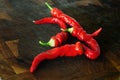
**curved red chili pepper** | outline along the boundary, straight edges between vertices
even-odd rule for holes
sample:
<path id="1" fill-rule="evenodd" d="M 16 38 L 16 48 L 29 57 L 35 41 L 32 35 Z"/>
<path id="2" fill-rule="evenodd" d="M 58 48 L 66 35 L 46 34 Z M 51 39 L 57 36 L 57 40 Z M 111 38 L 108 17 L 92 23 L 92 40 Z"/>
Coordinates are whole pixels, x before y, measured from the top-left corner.
<path id="1" fill-rule="evenodd" d="M 88 48 L 88 47 L 84 45 L 85 51 L 86 49 L 85 54 L 86 56 L 91 59 L 96 59 L 100 54 L 100 48 L 98 44 L 95 39 L 94 39 L 89 35 L 88 35 L 77 21 L 73 18 L 65 14 L 60 10 L 57 8 L 51 8 L 51 6 L 50 6 L 46 3 L 47 6 L 50 7 L 52 16 L 56 17 L 62 20 L 72 27 L 74 27 L 75 28 L 72 33 L 72 35 L 76 37 L 80 40 L 84 41 L 87 45 L 89 45 L 90 48 Z"/>
<path id="2" fill-rule="evenodd" d="M 61 20 L 57 18 L 53 17 L 45 17 L 47 18 L 43 18 L 39 20 L 34 20 L 33 22 L 36 24 L 46 24 L 47 23 L 58 24 L 61 29 L 66 29 L 67 27 L 65 23 Z"/>
<path id="3" fill-rule="evenodd" d="M 84 42 L 84 43 L 88 45 L 89 46 L 87 46 L 83 44 L 83 48 L 85 48 L 85 52 L 84 52 L 86 56 L 90 59 L 96 59 L 100 54 L 100 48 L 96 40 L 94 39 L 92 39 L 94 38 L 89 35 L 84 31 L 83 30 L 82 28 L 69 28 L 68 31 L 69 32 L 75 37 L 76 37 L 80 40 Z"/>
<path id="4" fill-rule="evenodd" d="M 59 33 L 54 36 L 52 36 L 48 42 L 45 42 L 39 41 L 40 45 L 44 46 L 48 46 L 55 47 L 59 46 L 68 39 L 68 33 L 63 31 Z M 102 28 L 99 28 L 99 29 L 94 32 L 95 33 L 89 34 L 87 34 L 93 37 L 98 36 L 99 33 L 101 32 Z"/>
<path id="5" fill-rule="evenodd" d="M 52 16 L 60 19 L 69 25 L 69 26 L 77 28 L 80 28 L 84 30 L 80 24 L 73 18 L 69 16 L 63 12 L 59 9 L 57 8 L 52 8 L 46 1 L 45 5 L 46 4 L 51 11 L 50 11 Z M 88 34 L 91 35 L 93 37 L 97 36 L 101 31 L 103 29 L 101 28 L 99 29 L 93 33 L 92 34 Z"/>
<path id="6" fill-rule="evenodd" d="M 52 16 L 60 19 L 65 22 L 72 27 L 76 27 L 74 28 L 78 27 L 77 28 L 82 26 L 73 18 L 67 15 L 59 9 L 57 8 L 52 8 L 46 1 L 45 5 L 46 4 L 51 11 L 50 11 Z"/>
<path id="7" fill-rule="evenodd" d="M 102 30 L 102 28 L 100 28 L 91 34 L 88 34 L 92 37 L 95 37 L 99 35 L 99 34 Z"/>
<path id="8" fill-rule="evenodd" d="M 44 46 L 48 46 L 55 47 L 60 45 L 67 40 L 68 36 L 68 33 L 63 31 L 59 33 L 58 33 L 54 36 L 52 36 L 50 40 L 46 43 L 41 41 L 39 41 L 40 44 Z"/>
<path id="9" fill-rule="evenodd" d="M 49 60 L 54 59 L 58 57 L 68 56 L 69 57 L 73 57 L 78 55 L 82 55 L 83 54 L 83 50 L 80 42 L 76 42 L 76 44 L 67 44 L 63 46 L 54 48 L 45 52 L 43 52 L 37 55 L 34 59 L 30 68 L 30 72 L 34 72 L 37 67 L 41 61 L 42 62 L 44 60 Z"/>

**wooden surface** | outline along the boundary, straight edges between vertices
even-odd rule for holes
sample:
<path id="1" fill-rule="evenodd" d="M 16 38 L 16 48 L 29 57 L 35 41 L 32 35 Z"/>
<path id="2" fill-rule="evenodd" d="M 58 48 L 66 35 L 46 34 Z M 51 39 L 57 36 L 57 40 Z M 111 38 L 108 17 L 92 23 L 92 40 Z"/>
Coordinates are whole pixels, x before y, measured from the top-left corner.
<path id="1" fill-rule="evenodd" d="M 120 27 L 119 29 L 120 23 L 119 24 L 120 18 L 120 7 L 119 5 L 120 1 L 118 0 L 115 1 L 111 0 L 105 0 L 107 1 L 101 0 L 54 0 L 56 1 L 50 0 L 0 0 L 0 80 L 120 80 Z M 55 59 L 53 60 L 46 60 L 41 63 L 38 68 L 33 74 L 29 72 L 29 68 L 33 59 L 37 54 L 46 50 L 50 49 L 50 47 L 43 47 L 38 44 L 38 40 L 48 41 L 51 36 L 57 34 L 55 33 L 60 32 L 58 25 L 44 24 L 46 25 L 33 25 L 32 20 L 40 19 L 41 18 L 51 16 L 49 12 L 49 9 L 45 6 L 44 2 L 46 1 L 49 2 L 52 6 L 56 6 L 62 10 L 67 14 L 75 18 L 84 28 L 88 33 L 92 33 L 93 32 L 100 27 L 104 28 L 103 29 L 103 30 L 99 36 L 95 38 L 98 42 L 100 45 L 101 49 L 101 53 L 100 57 L 96 60 L 92 61 L 88 59 L 83 55 L 84 56 L 77 56 L 73 58 L 64 57 Z M 66 43 L 74 43 L 77 39 L 74 38 L 70 36 Z"/>

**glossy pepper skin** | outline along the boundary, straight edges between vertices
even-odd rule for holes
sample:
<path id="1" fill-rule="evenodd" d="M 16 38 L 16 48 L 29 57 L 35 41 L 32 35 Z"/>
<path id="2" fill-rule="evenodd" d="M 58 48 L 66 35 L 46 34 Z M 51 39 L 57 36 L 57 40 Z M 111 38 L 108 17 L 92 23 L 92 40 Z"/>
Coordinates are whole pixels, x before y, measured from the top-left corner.
<path id="1" fill-rule="evenodd" d="M 67 40 L 69 35 L 67 34 L 69 33 L 63 31 L 58 33 L 54 36 L 52 36 L 48 42 L 45 42 L 39 41 L 40 45 L 45 46 L 55 47 L 59 46 Z M 99 28 L 99 29 L 94 32 L 95 33 L 89 34 L 87 34 L 93 37 L 99 36 L 97 35 L 101 32 L 102 28 Z"/>
<path id="2" fill-rule="evenodd" d="M 83 44 L 83 46 L 85 49 L 85 55 L 90 59 L 96 59 L 100 54 L 100 48 L 96 40 L 92 38 L 94 37 L 91 36 L 96 36 L 100 33 L 98 32 L 101 32 L 102 28 L 101 28 L 95 32 L 91 35 L 92 34 L 87 34 L 86 32 L 78 22 L 73 18 L 67 15 L 57 8 L 51 8 L 51 15 L 54 17 L 56 17 L 62 20 L 68 24 L 69 26 L 73 27 L 74 31 L 73 29 L 73 32 L 71 32 L 73 36 L 78 38 L 80 40 L 86 43 L 89 47 L 87 47 L 87 46 Z"/>
<path id="3" fill-rule="evenodd" d="M 48 17 L 44 18 L 37 20 L 32 21 L 36 24 L 44 24 L 48 23 L 49 25 L 49 23 L 54 24 L 58 24 L 61 29 L 66 29 L 67 27 L 65 23 L 61 20 L 57 18 L 53 17 Z"/>
<path id="4" fill-rule="evenodd" d="M 59 9 L 57 8 L 52 8 L 51 13 L 52 16 L 60 19 L 66 23 L 70 26 L 76 28 L 81 28 L 81 30 L 83 30 L 84 32 L 84 30 L 80 24 L 73 18 L 64 13 Z M 97 36 L 100 32 L 101 32 L 102 28 L 99 29 L 94 32 L 95 33 L 89 34 L 89 35 L 93 37 Z"/>
<path id="5" fill-rule="evenodd" d="M 63 12 L 63 11 L 55 7 L 53 9 L 47 2 L 45 3 L 51 11 L 50 12 L 52 16 L 58 18 L 66 23 L 70 26 L 76 28 L 82 28 L 80 29 L 84 30 L 80 24 L 72 17 L 71 17 Z M 97 36 L 100 32 L 101 32 L 102 28 L 99 29 L 94 32 L 95 33 L 89 34 L 89 35 L 93 37 Z"/>
<path id="6" fill-rule="evenodd" d="M 65 14 L 60 10 L 57 8 L 51 8 L 51 12 L 52 16 L 58 18 L 62 20 L 72 27 L 74 28 L 73 32 L 71 32 L 73 36 L 77 37 L 77 38 L 87 44 L 89 47 L 88 47 L 85 45 L 82 46 L 85 48 L 85 54 L 88 58 L 92 59 L 96 59 L 100 54 L 100 48 L 96 40 L 92 38 L 94 37 L 91 36 L 96 36 L 96 33 L 91 35 L 86 33 L 85 31 L 75 19 Z M 48 3 L 47 5 L 49 6 Z"/>
<path id="7" fill-rule="evenodd" d="M 69 16 L 64 13 L 59 9 L 58 8 L 54 8 L 51 10 L 51 14 L 52 16 L 60 19 L 66 23 L 70 26 L 75 27 L 80 27 L 81 25 L 73 18 Z"/>
<path id="8" fill-rule="evenodd" d="M 86 45 L 82 44 L 82 45 L 85 50 L 84 54 L 85 54 L 87 58 L 92 59 L 92 60 L 98 58 L 98 57 L 100 54 L 100 48 L 97 42 L 93 37 L 88 34 L 81 28 L 69 28 L 68 33 L 69 31 L 72 35 L 72 36 L 76 37 L 81 41 L 83 41 Z M 86 46 L 87 44 L 89 46 Z"/>
<path id="9" fill-rule="evenodd" d="M 41 61 L 42 62 L 44 60 L 49 60 L 54 59 L 58 57 L 64 57 L 62 56 L 73 57 L 78 55 L 82 55 L 83 54 L 83 50 L 80 42 L 76 42 L 75 44 L 67 44 L 63 46 L 54 48 L 50 50 L 43 52 L 37 55 L 34 59 L 30 68 L 30 72 L 34 72 Z"/>
<path id="10" fill-rule="evenodd" d="M 68 35 L 69 36 L 67 32 L 62 31 L 62 32 L 57 33 L 56 35 L 51 37 L 50 39 L 47 43 L 40 41 L 39 40 L 40 45 L 47 46 L 55 47 L 59 46 L 68 39 Z"/>
<path id="11" fill-rule="evenodd" d="M 52 16 L 60 19 L 69 25 L 69 26 L 74 27 L 81 27 L 81 25 L 73 18 L 68 15 L 67 15 L 59 9 L 55 7 L 53 8 L 47 3 L 45 3 L 51 11 L 50 12 Z"/>
<path id="12" fill-rule="evenodd" d="M 101 26 L 99 29 L 98 29 L 94 32 L 91 34 L 87 34 L 90 35 L 91 37 L 95 37 L 99 35 L 102 30 Z"/>

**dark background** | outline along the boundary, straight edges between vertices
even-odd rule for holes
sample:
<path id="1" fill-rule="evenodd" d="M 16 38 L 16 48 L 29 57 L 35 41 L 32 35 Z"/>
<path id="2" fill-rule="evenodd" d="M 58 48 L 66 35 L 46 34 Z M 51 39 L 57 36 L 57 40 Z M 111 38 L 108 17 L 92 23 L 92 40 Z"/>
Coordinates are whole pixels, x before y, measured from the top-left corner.
<path id="1" fill-rule="evenodd" d="M 95 38 L 98 42 L 101 48 L 101 55 L 97 60 L 93 61 L 89 60 L 83 55 L 84 56 L 79 56 L 72 58 L 68 58 L 64 57 L 62 58 L 58 58 L 54 60 L 48 61 L 47 60 L 42 62 L 39 67 L 35 74 L 35 76 L 42 78 L 46 80 L 51 77 L 52 78 L 48 80 L 79 80 L 83 78 L 83 80 L 85 79 L 85 76 L 91 75 L 97 73 L 101 73 L 105 74 L 110 72 L 111 73 L 118 72 L 117 70 L 112 68 L 114 66 L 108 62 L 114 58 L 111 57 L 115 57 L 117 59 L 115 59 L 118 63 L 119 65 L 120 57 L 120 27 L 120 7 L 119 5 L 120 1 L 118 0 L 67 0 L 0 0 L 0 36 L 6 41 L 10 40 L 19 39 L 19 46 L 18 44 L 19 55 L 20 56 L 15 59 L 22 60 L 28 66 L 30 66 L 31 62 L 35 56 L 39 53 L 47 50 L 51 48 L 49 47 L 44 47 L 39 45 L 38 42 L 40 40 L 45 41 L 49 41 L 50 37 L 60 32 L 60 29 L 58 25 L 49 24 L 37 25 L 33 24 L 32 21 L 35 20 L 40 19 L 44 17 L 48 17 L 51 16 L 50 11 L 43 2 L 48 2 L 51 6 L 56 7 L 60 9 L 65 13 L 74 18 L 79 22 L 88 33 L 92 33 L 93 32 L 99 28 L 102 27 L 103 29 L 99 36 Z M 77 40 L 72 37 L 70 37 L 66 43 L 72 43 L 76 41 Z"/>

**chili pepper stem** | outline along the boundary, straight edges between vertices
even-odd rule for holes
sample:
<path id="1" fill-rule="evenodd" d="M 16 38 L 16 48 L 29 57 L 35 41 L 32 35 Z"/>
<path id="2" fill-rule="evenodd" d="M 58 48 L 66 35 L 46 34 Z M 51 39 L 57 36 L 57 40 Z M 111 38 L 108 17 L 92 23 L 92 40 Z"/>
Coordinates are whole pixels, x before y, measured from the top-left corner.
<path id="1" fill-rule="evenodd" d="M 65 30 L 64 31 L 72 33 L 74 28 L 72 27 L 73 28 L 68 28 Z"/>
<path id="2" fill-rule="evenodd" d="M 52 9 L 52 8 L 46 1 L 45 4 L 51 11 Z"/>
<path id="3" fill-rule="evenodd" d="M 35 23 L 34 19 L 32 22 Z"/>
<path id="4" fill-rule="evenodd" d="M 39 44 L 43 46 L 49 46 L 50 45 L 48 41 L 47 43 L 45 42 L 39 41 Z"/>
<path id="5" fill-rule="evenodd" d="M 54 47 L 55 45 L 55 43 L 53 39 L 51 39 L 47 42 L 45 42 L 39 41 L 39 44 L 43 46 L 49 46 Z"/>

